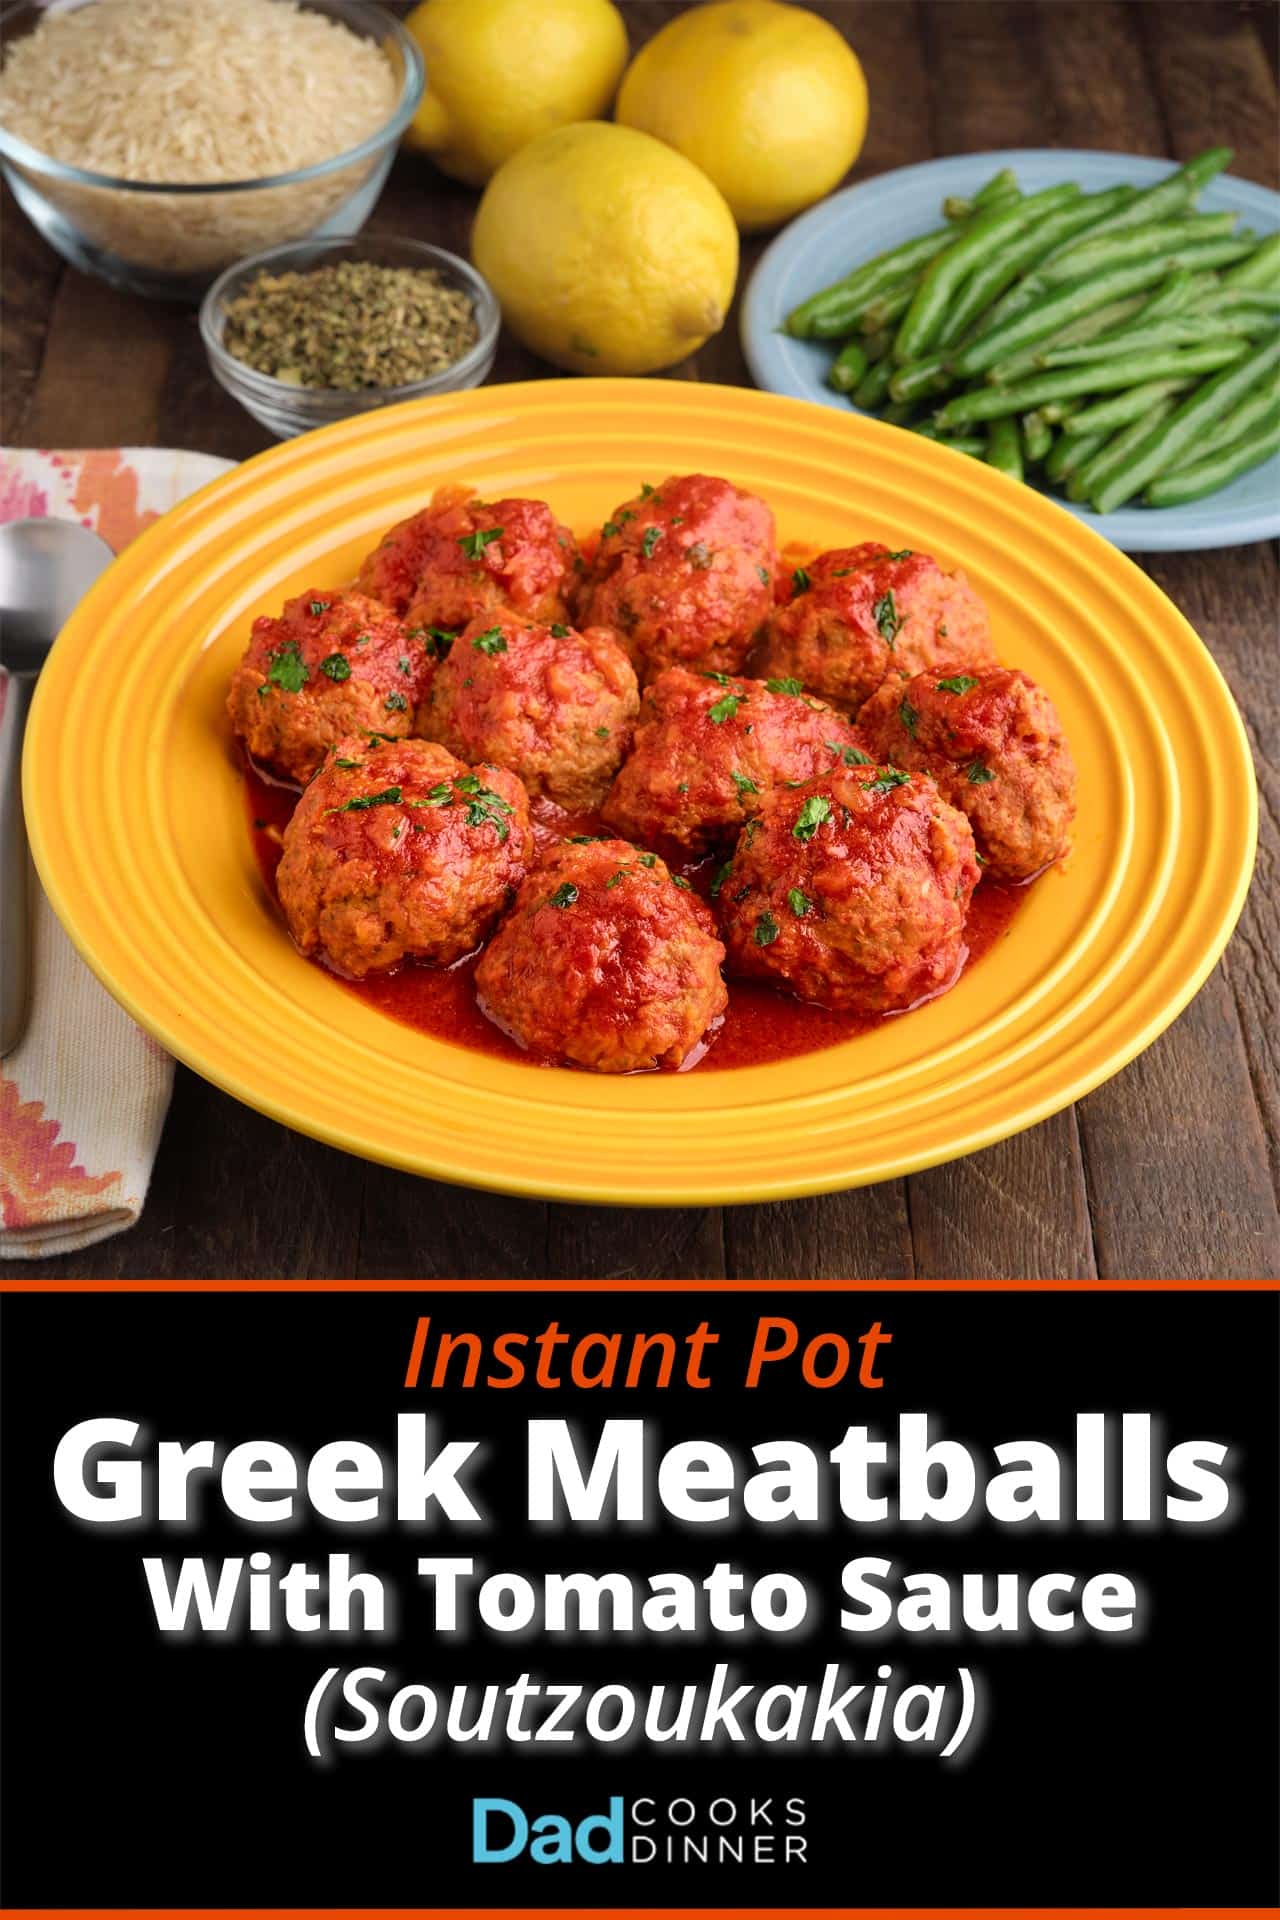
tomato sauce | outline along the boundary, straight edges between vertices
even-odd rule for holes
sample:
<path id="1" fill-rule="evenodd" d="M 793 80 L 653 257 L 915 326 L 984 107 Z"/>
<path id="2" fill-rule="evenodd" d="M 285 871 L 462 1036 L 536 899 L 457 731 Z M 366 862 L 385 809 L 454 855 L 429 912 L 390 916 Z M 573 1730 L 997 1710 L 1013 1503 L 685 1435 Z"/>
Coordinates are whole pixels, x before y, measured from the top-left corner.
<path id="1" fill-rule="evenodd" d="M 829 1047 L 901 1015 L 841 1014 L 795 1000 L 766 987 L 729 979 L 729 1006 L 712 1044 L 683 1070 L 702 1072 L 778 1061 Z M 445 970 L 413 965 L 361 981 L 340 981 L 346 990 L 402 1023 L 459 1046 L 535 1067 L 551 1064 L 527 1054 L 479 1011 L 473 991 L 478 953 Z M 263 884 L 274 901 L 282 834 L 297 801 L 295 790 L 270 781 L 251 765 L 245 773 L 246 804 Z M 984 880 L 975 892 L 968 917 L 966 970 L 1004 939 L 1029 885 L 1011 886 Z M 594 815 L 569 814 L 543 799 L 531 807 L 540 847 L 570 833 L 607 833 Z M 678 849 L 661 849 L 673 872 L 679 872 L 705 897 L 718 862 L 714 856 L 694 860 Z"/>

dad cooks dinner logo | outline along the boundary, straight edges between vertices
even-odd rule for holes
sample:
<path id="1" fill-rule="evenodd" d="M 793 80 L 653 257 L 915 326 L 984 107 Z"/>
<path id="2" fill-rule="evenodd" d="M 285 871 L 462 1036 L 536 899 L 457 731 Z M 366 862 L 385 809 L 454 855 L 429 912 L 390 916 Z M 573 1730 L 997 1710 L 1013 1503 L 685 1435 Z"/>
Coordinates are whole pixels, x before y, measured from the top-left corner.
<path id="1" fill-rule="evenodd" d="M 685 1796 L 661 1802 L 650 1796 L 611 1796 L 604 1811 L 589 1812 L 577 1819 L 556 1811 L 534 1811 L 506 1797 L 478 1797 L 472 1800 L 471 1859 L 478 1865 L 501 1865 L 524 1859 L 535 1864 L 633 1865 L 715 1863 L 770 1865 L 805 1864 L 807 1857 L 806 1804 L 803 1798 L 764 1795 L 740 1801 L 722 1795 L 702 1805 Z"/>

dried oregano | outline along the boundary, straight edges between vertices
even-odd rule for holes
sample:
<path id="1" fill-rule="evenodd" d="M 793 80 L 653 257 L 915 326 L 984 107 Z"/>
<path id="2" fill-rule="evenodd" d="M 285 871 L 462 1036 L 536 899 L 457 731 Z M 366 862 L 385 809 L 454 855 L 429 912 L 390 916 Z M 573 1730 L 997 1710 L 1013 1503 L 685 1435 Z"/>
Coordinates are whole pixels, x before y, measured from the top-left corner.
<path id="1" fill-rule="evenodd" d="M 479 332 L 470 298 L 434 268 L 385 267 L 371 262 L 347 261 L 309 271 L 260 276 L 228 306 L 223 342 L 227 351 L 254 369 L 298 387 L 345 390 L 396 387 L 418 381 L 452 366 L 475 344 Z"/>

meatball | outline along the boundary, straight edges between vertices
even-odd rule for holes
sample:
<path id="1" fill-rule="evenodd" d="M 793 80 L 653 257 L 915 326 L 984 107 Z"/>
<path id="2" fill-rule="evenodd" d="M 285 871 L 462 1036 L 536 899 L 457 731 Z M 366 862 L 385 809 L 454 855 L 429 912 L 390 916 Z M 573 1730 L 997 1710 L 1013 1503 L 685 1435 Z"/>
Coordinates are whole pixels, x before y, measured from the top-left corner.
<path id="1" fill-rule="evenodd" d="M 804 694 L 796 680 L 759 681 L 672 668 L 662 673 L 645 691 L 633 753 L 622 769 L 604 806 L 604 820 L 624 835 L 643 840 L 665 837 L 697 852 L 736 836 L 745 820 L 757 813 L 775 783 L 797 784 L 842 762 L 853 764 L 869 759 L 857 732 L 842 714 Z"/>
<path id="2" fill-rule="evenodd" d="M 986 611 L 961 573 L 948 574 L 928 555 L 907 550 L 892 552 L 875 542 L 829 551 L 794 572 L 791 597 L 769 620 L 759 670 L 768 676 L 792 676 L 817 695 L 855 715 L 892 668 L 911 674 L 958 657 L 993 662 Z"/>
<path id="3" fill-rule="evenodd" d="M 694 475 L 669 479 L 619 507 L 606 525 L 578 601 L 581 624 L 600 624 L 616 630 L 644 682 L 668 666 L 684 664 L 732 672 L 740 669 L 770 610 L 777 547 L 773 514 L 764 502 L 721 479 Z"/>
<path id="4" fill-rule="evenodd" d="M 1051 698 L 1024 673 L 977 663 L 921 673 L 909 679 L 887 681 L 863 710 L 862 722 L 878 754 L 900 766 L 931 773 L 945 799 L 968 816 L 985 870 L 994 877 L 1017 881 L 1029 879 L 1067 851 L 1075 806 L 1076 772 Z"/>
<path id="5" fill-rule="evenodd" d="M 724 955 L 709 909 L 655 856 L 620 840 L 582 840 L 553 846 L 522 883 L 514 907 L 481 959 L 475 981 L 483 1010 L 524 1047 L 554 1060 L 610 1074 L 679 1065 L 693 1053 L 728 1004 L 720 968 Z"/>
<path id="6" fill-rule="evenodd" d="M 533 625 L 505 612 L 487 626 L 483 618 L 472 621 L 438 670 L 427 711 L 419 730 L 467 760 L 483 759 L 518 772 L 531 795 L 544 794 L 563 808 L 588 811 L 598 808 L 628 746 L 640 700 L 632 664 L 612 635 L 599 628 L 579 632 L 564 625 Z"/>
<path id="7" fill-rule="evenodd" d="M 527 796 L 519 780 L 506 770 L 486 765 L 471 769 L 437 744 L 414 739 L 378 744 L 355 737 L 337 744 L 301 799 L 284 834 L 284 849 L 277 876 L 279 898 L 294 939 L 306 955 L 323 958 L 335 971 L 354 978 L 389 970 L 408 958 L 447 966 L 478 946 L 512 896 L 533 855 Z"/>
<path id="8" fill-rule="evenodd" d="M 942 800 L 930 778 L 885 766 L 842 768 L 795 791 L 777 788 L 741 835 L 720 894 L 730 969 L 835 1010 L 874 1014 L 909 1008 L 951 985 L 965 956 L 964 927 L 978 872 L 972 832 L 965 815 Z"/>
<path id="9" fill-rule="evenodd" d="M 473 619 L 508 609 L 541 623 L 566 619 L 566 594 L 574 576 L 576 548 L 572 533 L 558 523 L 546 503 L 523 499 L 482 502 L 460 487 L 439 488 L 428 507 L 393 527 L 362 565 L 359 585 L 404 617 L 409 627 L 457 634 Z"/>
<path id="10" fill-rule="evenodd" d="M 410 732 L 434 665 L 420 642 L 409 640 L 404 624 L 380 604 L 357 592 L 338 594 L 314 590 L 287 601 L 280 616 L 255 619 L 247 650 L 230 683 L 226 707 L 234 729 L 255 761 L 302 785 L 311 778 L 333 742 L 363 730 L 399 737 Z"/>

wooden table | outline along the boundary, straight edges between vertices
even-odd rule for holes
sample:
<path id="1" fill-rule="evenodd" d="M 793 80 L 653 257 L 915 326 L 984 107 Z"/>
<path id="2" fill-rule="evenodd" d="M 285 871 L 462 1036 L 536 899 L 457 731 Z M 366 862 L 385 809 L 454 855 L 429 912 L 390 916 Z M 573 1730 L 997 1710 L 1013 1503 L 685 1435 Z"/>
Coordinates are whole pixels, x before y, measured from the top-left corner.
<path id="1" fill-rule="evenodd" d="M 1261 545 L 1233 551 L 1160 557 L 1145 564 L 1211 647 L 1248 721 L 1262 792 L 1262 846 L 1249 903 L 1224 961 L 1174 1027 L 1127 1070 L 1072 1109 L 1008 1142 L 944 1168 L 848 1194 L 759 1207 L 638 1212 L 531 1203 L 448 1188 L 347 1158 L 261 1118 L 181 1068 L 145 1217 L 139 1228 L 78 1256 L 30 1265 L 43 1276 L 864 1277 L 1274 1276 L 1280 1272 L 1280 1097 L 1277 959 L 1280 954 L 1280 665 L 1277 551 Z M 853 43 L 867 71 L 873 116 L 855 179 L 937 155 L 1019 145 L 1103 148 L 1184 159 L 1209 144 L 1231 142 L 1238 174 L 1276 187 L 1277 9 L 1272 0 L 1168 0 L 1161 5 L 1108 0 L 849 0 L 819 7 Z M 11 445 L 165 444 L 242 459 L 270 441 L 211 380 L 192 312 L 141 302 L 76 273 L 45 247 L 9 202 L 6 208 L 3 437 Z M 409 156 L 399 160 L 371 225 L 465 249 L 475 197 Z M 748 384 L 734 315 L 721 335 L 670 377 Z M 623 6 L 636 45 L 681 8 L 646 0 Z M 493 379 L 535 378 L 551 371 L 504 338 Z M 764 244 L 745 242 L 741 286 Z"/>

